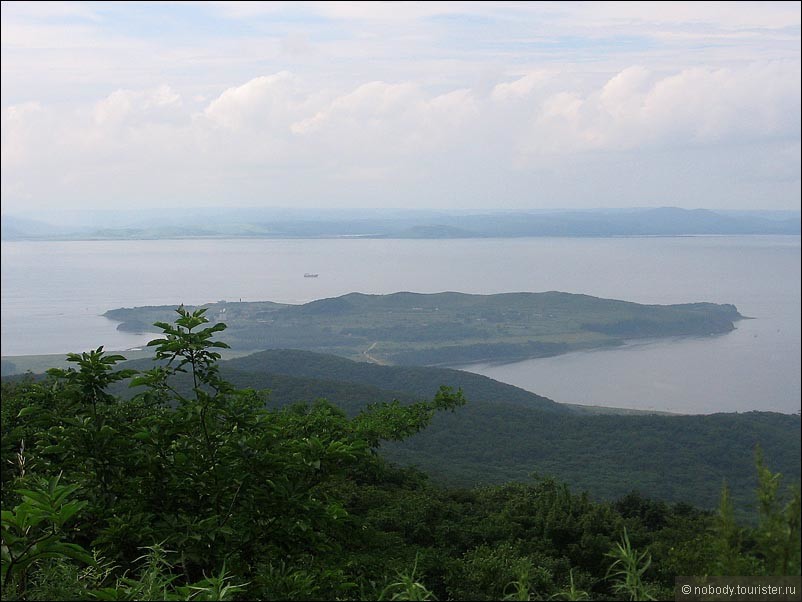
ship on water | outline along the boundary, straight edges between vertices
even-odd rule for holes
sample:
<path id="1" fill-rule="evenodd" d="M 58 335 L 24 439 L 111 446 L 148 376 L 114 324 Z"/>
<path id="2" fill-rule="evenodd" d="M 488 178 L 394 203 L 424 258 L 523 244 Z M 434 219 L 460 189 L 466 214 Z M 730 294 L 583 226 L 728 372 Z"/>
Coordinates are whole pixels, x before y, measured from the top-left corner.
<path id="1" fill-rule="evenodd" d="M 316 278 L 320 275 L 316 273 L 305 273 L 304 276 L 306 278 Z"/>

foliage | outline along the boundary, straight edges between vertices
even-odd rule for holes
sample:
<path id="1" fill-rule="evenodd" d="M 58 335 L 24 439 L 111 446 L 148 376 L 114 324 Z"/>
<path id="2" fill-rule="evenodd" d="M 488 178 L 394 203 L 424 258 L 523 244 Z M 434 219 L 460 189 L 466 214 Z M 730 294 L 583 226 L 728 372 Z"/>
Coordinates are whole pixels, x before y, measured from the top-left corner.
<path id="1" fill-rule="evenodd" d="M 204 577 L 200 582 L 184 585 L 176 585 L 179 576 L 170 572 L 174 567 L 167 558 L 169 552 L 160 545 L 156 544 L 147 548 L 147 553 L 138 559 L 141 564 L 136 578 L 124 575 L 117 578 L 114 585 L 87 592 L 93 599 L 102 600 L 178 600 L 217 601 L 230 600 L 237 591 L 243 589 L 244 585 L 233 585 L 223 566 L 218 575 Z"/>
<path id="2" fill-rule="evenodd" d="M 427 428 L 401 442 L 390 441 L 382 446 L 384 456 L 396 462 L 415 466 L 445 482 L 460 486 L 500 484 L 513 480 L 525 482 L 532 471 L 550 475 L 600 499 L 616 500 L 634 489 L 668 502 L 686 502 L 712 511 L 717 505 L 722 479 L 727 481 L 738 520 L 757 517 L 752 505 L 756 484 L 753 453 L 755 443 L 759 441 L 776 470 L 783 473 L 788 481 L 799 481 L 801 452 L 800 416 L 767 412 L 703 415 L 592 415 L 571 412 L 568 407 L 508 385 L 462 371 L 416 367 L 382 366 L 299 350 L 266 351 L 221 362 L 221 374 L 237 386 L 271 390 L 270 404 L 276 408 L 300 400 L 325 398 L 353 416 L 372 403 L 399 401 L 403 405 L 428 396 L 442 383 L 469 393 L 470 403 L 458 411 L 437 413 Z"/>
<path id="3" fill-rule="evenodd" d="M 48 370 L 48 374 L 64 382 L 69 391 L 66 395 L 74 397 L 74 402 L 82 404 L 89 402 L 92 406 L 92 412 L 93 420 L 98 424 L 97 407 L 99 403 L 115 403 L 115 398 L 107 392 L 107 388 L 113 383 L 129 378 L 135 374 L 135 370 L 123 370 L 113 371 L 115 364 L 126 359 L 121 355 L 106 355 L 101 345 L 95 350 L 79 354 L 73 353 L 67 354 L 67 361 L 77 363 L 80 369 L 69 368 L 65 370 L 56 368 Z"/>
<path id="4" fill-rule="evenodd" d="M 651 555 L 647 552 L 639 553 L 632 546 L 625 529 L 621 540 L 609 554 L 613 561 L 608 570 L 608 574 L 613 583 L 613 591 L 629 600 L 655 600 L 655 587 L 646 581 L 645 574 L 650 567 L 652 560 Z"/>
<path id="5" fill-rule="evenodd" d="M 383 366 L 300 350 L 283 350 L 257 353 L 220 362 L 220 375 L 236 386 L 270 390 L 269 406 L 279 408 L 303 400 L 311 403 L 323 397 L 354 417 L 370 404 L 399 402 L 403 406 L 428 397 L 441 383 L 470 393 L 471 403 L 454 412 L 436 413 L 429 426 L 403 441 L 382 444 L 382 455 L 395 462 L 416 466 L 443 482 L 460 486 L 503 483 L 513 480 L 525 482 L 532 471 L 550 475 L 598 499 L 616 500 L 634 489 L 667 502 L 685 502 L 711 510 L 716 508 L 722 480 L 727 481 L 737 518 L 742 521 L 758 517 L 752 498 L 756 483 L 753 454 L 755 442 L 761 443 L 775 470 L 791 482 L 800 480 L 800 416 L 765 412 L 705 415 L 596 415 L 572 412 L 569 407 L 510 386 L 464 371 L 431 368 Z M 192 384 L 185 374 L 178 388 L 184 395 L 191 393 Z M 134 367 L 145 368 L 147 359 L 130 363 Z"/>
<path id="6" fill-rule="evenodd" d="M 562 589 L 553 595 L 549 598 L 555 600 L 580 601 L 590 600 L 589 594 L 585 591 L 577 587 L 574 581 L 573 570 L 569 571 L 569 583 Z"/>
<path id="7" fill-rule="evenodd" d="M 756 461 L 758 476 L 758 511 L 759 521 L 755 536 L 758 548 L 757 552 L 762 561 L 764 572 L 768 575 L 800 575 L 800 489 L 798 484 L 790 490 L 787 503 L 782 504 L 779 492 L 782 474 L 770 472 L 765 463 L 762 451 L 759 447 L 756 451 Z"/>
<path id="8" fill-rule="evenodd" d="M 396 580 L 388 584 L 382 591 L 378 597 L 379 600 L 390 600 L 394 601 L 407 600 L 423 601 L 430 600 L 437 600 L 436 596 L 421 583 L 417 581 L 415 573 L 417 568 L 418 556 L 416 555 L 415 562 L 410 572 L 398 571 Z"/>
<path id="9" fill-rule="evenodd" d="M 25 591 L 28 572 L 32 565 L 45 559 L 64 557 L 86 563 L 93 563 L 93 558 L 81 546 L 65 541 L 65 526 L 87 503 L 69 498 L 79 486 L 60 484 L 60 475 L 49 479 L 39 478 L 32 479 L 27 488 L 16 490 L 22 501 L 11 510 L 2 510 L 2 585 L 5 592 L 16 587 Z"/>
<path id="10" fill-rule="evenodd" d="M 743 544 L 744 529 L 737 524 L 731 499 L 729 489 L 725 483 L 722 487 L 720 504 L 716 515 L 713 530 L 714 537 L 712 543 L 715 559 L 712 564 L 711 573 L 719 575 L 738 575 L 754 573 L 757 569 L 741 552 Z"/>
<path id="11" fill-rule="evenodd" d="M 756 525 L 738 524 L 736 506 L 725 489 L 717 516 L 685 504 L 657 502 L 633 492 L 615 503 L 595 501 L 551 477 L 531 477 L 529 481 L 469 489 L 445 488 L 413 469 L 393 467 L 384 457 L 389 444 L 413 436 L 432 422 L 470 411 L 461 390 L 440 387 L 429 401 L 382 399 L 350 413 L 323 400 L 271 407 L 265 392 L 234 387 L 219 370 L 222 324 L 210 325 L 203 310 L 179 309 L 174 324 L 159 323 L 164 335 L 152 342 L 156 364 L 138 373 L 117 369 L 122 356 L 105 354 L 102 349 L 67 356 L 76 368 L 51 371 L 47 380 L 3 382 L 2 396 L 3 599 L 200 600 L 249 599 L 323 600 L 334 599 L 607 599 L 622 595 L 646 598 L 667 593 L 676 574 L 711 574 L 739 568 L 759 574 L 799 573 L 799 493 L 781 494 L 779 475 L 770 471 L 758 454 L 759 512 Z M 129 378 L 134 395 L 118 396 L 112 391 Z M 566 417 L 539 414 L 549 429 Z M 435 429 L 444 446 L 449 432 Z"/>

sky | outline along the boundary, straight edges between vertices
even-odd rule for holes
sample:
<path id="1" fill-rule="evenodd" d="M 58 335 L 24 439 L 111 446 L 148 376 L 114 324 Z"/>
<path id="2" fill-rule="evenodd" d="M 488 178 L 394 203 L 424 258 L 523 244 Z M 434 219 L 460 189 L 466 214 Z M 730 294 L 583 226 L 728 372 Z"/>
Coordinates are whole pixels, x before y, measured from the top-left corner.
<path id="1" fill-rule="evenodd" d="M 792 2 L 14 2 L 2 2 L 2 213 L 46 216 L 60 209 L 192 208 L 197 207 L 391 208 L 464 210 L 518 210 L 669 206 L 716 209 L 800 209 L 800 2 Z"/>

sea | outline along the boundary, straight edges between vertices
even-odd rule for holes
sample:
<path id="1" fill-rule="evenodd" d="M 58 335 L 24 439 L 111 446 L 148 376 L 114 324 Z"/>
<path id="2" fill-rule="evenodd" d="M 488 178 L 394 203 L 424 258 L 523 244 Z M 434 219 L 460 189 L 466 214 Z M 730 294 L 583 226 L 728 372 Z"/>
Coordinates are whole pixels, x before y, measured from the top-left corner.
<path id="1" fill-rule="evenodd" d="M 737 322 L 735 331 L 724 335 L 631 341 L 622 347 L 505 364 L 478 364 L 458 367 L 521 387 L 561 402 L 680 413 L 744 412 L 758 410 L 792 413 L 800 412 L 800 236 L 691 236 L 683 237 L 554 238 L 414 240 L 345 238 L 290 240 L 243 239 L 2 242 L 2 299 L 1 308 L 2 356 L 53 354 L 83 351 L 103 345 L 108 351 L 139 348 L 154 336 L 122 333 L 102 313 L 111 308 L 156 305 L 200 304 L 222 300 L 298 303 L 355 292 L 378 294 L 407 291 L 426 293 L 452 291 L 479 294 L 560 291 L 652 304 L 707 302 L 734 304 L 747 319 Z"/>

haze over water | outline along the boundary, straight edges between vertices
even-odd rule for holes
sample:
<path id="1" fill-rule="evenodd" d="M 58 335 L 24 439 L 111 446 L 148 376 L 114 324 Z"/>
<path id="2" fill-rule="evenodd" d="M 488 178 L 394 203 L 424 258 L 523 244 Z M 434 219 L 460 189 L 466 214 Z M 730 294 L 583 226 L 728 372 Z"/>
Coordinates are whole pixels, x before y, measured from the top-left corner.
<path id="1" fill-rule="evenodd" d="M 760 410 L 795 412 L 800 410 L 800 238 L 796 236 L 702 237 L 662 238 L 553 238 L 446 240 L 225 240 L 38 242 L 2 243 L 2 354 L 6 356 L 81 351 L 103 344 L 108 349 L 128 349 L 154 338 L 116 332 L 116 323 L 99 316 L 106 310 L 122 306 L 200 304 L 224 299 L 297 303 L 354 292 L 381 294 L 403 291 L 426 292 L 455 291 L 480 294 L 556 290 L 645 303 L 669 304 L 702 301 L 735 304 L 742 314 L 756 319 L 737 322 L 737 331 L 720 337 L 642 342 L 615 350 L 577 353 L 501 366 L 473 365 L 469 369 L 561 401 L 693 413 Z M 303 278 L 305 272 L 319 273 L 319 278 Z"/>

